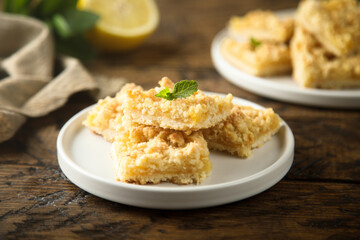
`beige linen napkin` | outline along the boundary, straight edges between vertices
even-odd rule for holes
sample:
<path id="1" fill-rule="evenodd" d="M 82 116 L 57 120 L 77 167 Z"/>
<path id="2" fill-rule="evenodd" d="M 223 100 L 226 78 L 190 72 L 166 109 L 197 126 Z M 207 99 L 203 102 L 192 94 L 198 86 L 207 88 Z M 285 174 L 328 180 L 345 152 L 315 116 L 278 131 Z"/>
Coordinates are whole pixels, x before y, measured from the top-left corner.
<path id="1" fill-rule="evenodd" d="M 76 58 L 61 56 L 58 60 L 61 70 L 56 76 L 53 76 L 55 60 L 53 42 L 50 32 L 46 25 L 39 21 L 31 18 L 18 15 L 6 14 L 0 14 L 0 143 L 11 138 L 26 120 L 26 117 L 38 117 L 43 116 L 65 104 L 68 98 L 76 92 L 87 90 L 97 90 L 96 98 L 104 97 L 104 95 L 111 95 L 118 91 L 125 82 L 123 78 L 115 78 L 109 79 L 103 76 L 93 78 Z"/>

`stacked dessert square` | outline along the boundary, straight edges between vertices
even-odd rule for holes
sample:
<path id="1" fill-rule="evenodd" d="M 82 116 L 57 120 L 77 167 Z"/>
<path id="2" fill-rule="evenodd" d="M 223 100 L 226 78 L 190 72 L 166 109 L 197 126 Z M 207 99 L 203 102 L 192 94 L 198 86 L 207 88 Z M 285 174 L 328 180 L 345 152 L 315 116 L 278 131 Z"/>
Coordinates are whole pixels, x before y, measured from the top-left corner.
<path id="1" fill-rule="evenodd" d="M 293 61 L 293 75 L 295 80 L 303 87 L 336 89 L 360 87 L 360 7 L 356 0 L 338 0 L 322 1 L 308 0 L 300 3 L 296 15 L 296 30 L 291 45 L 291 53 Z"/>
<path id="2" fill-rule="evenodd" d="M 115 97 L 108 97 L 99 101 L 89 113 L 84 123 L 91 131 L 104 137 L 104 139 L 112 143 L 111 157 L 114 161 L 117 181 L 141 184 L 168 182 L 179 184 L 199 184 L 210 175 L 212 168 L 209 149 L 229 152 L 243 158 L 251 155 L 252 149 L 259 147 L 273 135 L 277 132 L 281 125 L 281 119 L 270 109 L 260 110 L 244 106 L 237 106 L 232 103 L 232 95 L 228 94 L 224 97 L 204 94 L 200 89 L 187 98 L 178 98 L 170 101 L 155 95 L 165 88 L 173 89 L 174 85 L 169 78 L 165 77 L 159 82 L 160 86 L 146 91 L 132 83 L 125 85 Z"/>
<path id="3" fill-rule="evenodd" d="M 253 75 L 260 76 L 268 76 L 289 73 L 291 72 L 291 60 L 290 55 L 289 42 L 293 34 L 294 22 L 292 18 L 287 18 L 281 19 L 273 13 L 269 11 L 262 11 L 258 10 L 249 13 L 242 17 L 231 17 L 229 24 L 229 36 L 224 41 L 221 48 L 223 56 L 231 63 L 237 67 Z"/>
<path id="4" fill-rule="evenodd" d="M 303 0 L 299 5 L 294 19 L 278 16 L 268 11 L 258 11 L 251 12 L 242 17 L 234 17 L 230 19 L 228 28 L 229 36 L 222 43 L 221 50 L 224 58 L 240 69 L 253 75 L 260 76 L 268 76 L 285 74 L 291 71 L 294 79 L 301 87 L 308 88 L 341 89 L 360 87 L 360 4 L 355 0 Z"/>

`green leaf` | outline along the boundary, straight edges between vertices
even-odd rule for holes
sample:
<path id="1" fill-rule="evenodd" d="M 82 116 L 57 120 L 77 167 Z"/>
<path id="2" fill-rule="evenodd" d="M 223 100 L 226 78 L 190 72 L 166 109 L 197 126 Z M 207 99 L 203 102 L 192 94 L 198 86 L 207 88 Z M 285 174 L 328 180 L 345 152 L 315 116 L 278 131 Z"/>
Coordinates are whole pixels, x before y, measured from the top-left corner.
<path id="1" fill-rule="evenodd" d="M 250 38 L 250 42 L 254 49 L 260 46 L 261 44 L 261 42 L 252 37 Z"/>
<path id="2" fill-rule="evenodd" d="M 84 36 L 85 32 L 94 26 L 94 25 L 99 18 L 96 14 L 86 11 L 76 10 L 77 0 L 4 0 L 4 11 L 26 15 L 34 17 L 45 22 L 51 31 L 55 40 L 56 52 L 63 53 L 78 58 L 81 60 L 86 60 L 94 58 L 96 55 L 94 48 L 88 43 Z"/>
<path id="3" fill-rule="evenodd" d="M 70 9 L 61 14 L 55 14 L 52 18 L 52 25 L 51 29 L 55 29 L 59 36 L 63 38 L 68 38 L 77 35 L 85 33 L 87 30 L 91 29 L 99 18 L 96 14 L 89 12 L 76 10 L 74 9 Z"/>
<path id="4" fill-rule="evenodd" d="M 170 92 L 168 87 L 165 87 L 164 89 L 159 92 L 154 96 L 159 97 L 169 100 L 173 100 L 174 99 L 171 93 Z"/>
<path id="5" fill-rule="evenodd" d="M 87 11 L 82 11 L 74 9 L 69 9 L 65 11 L 63 15 L 67 22 L 70 27 L 71 31 L 73 35 L 83 33 L 92 28 L 95 24 L 98 21 L 99 17 L 97 14 Z"/>
<path id="6" fill-rule="evenodd" d="M 58 9 L 60 8 L 61 4 L 61 0 L 43 0 L 39 2 L 35 9 L 35 13 L 34 14 L 36 18 L 43 19 L 50 18 L 51 16 L 52 15 L 59 12 Z"/>
<path id="7" fill-rule="evenodd" d="M 73 35 L 72 29 L 67 21 L 62 14 L 55 14 L 52 19 L 52 21 L 55 31 L 63 38 L 68 38 Z"/>
<path id="8" fill-rule="evenodd" d="M 71 37 L 67 39 L 62 38 L 58 36 L 55 37 L 56 47 L 56 51 L 61 53 L 75 57 L 81 60 L 90 60 L 96 57 L 96 52 L 95 50 L 87 41 L 82 35 L 76 35 L 78 36 Z"/>
<path id="9" fill-rule="evenodd" d="M 48 18 L 57 13 L 63 12 L 67 9 L 74 9 L 76 8 L 77 0 L 42 0 L 37 6 L 35 11 L 35 15 L 37 18 L 44 19 Z"/>
<path id="10" fill-rule="evenodd" d="M 196 81 L 192 80 L 181 80 L 181 81 L 175 84 L 172 94 L 173 94 L 174 98 L 185 98 L 191 95 L 197 91 L 198 89 L 198 84 Z"/>
<path id="11" fill-rule="evenodd" d="M 4 3 L 3 8 L 4 6 L 4 11 L 7 12 L 11 13 L 27 15 L 29 14 L 29 10 L 28 7 L 31 1 L 32 0 L 5 0 Z"/>
<path id="12" fill-rule="evenodd" d="M 190 96 L 198 90 L 198 84 L 196 81 L 192 80 L 181 80 L 181 81 L 175 84 L 174 87 L 172 94 L 167 87 L 165 88 L 155 95 L 155 96 L 163 98 L 168 100 L 172 100 L 178 98 L 186 98 Z"/>

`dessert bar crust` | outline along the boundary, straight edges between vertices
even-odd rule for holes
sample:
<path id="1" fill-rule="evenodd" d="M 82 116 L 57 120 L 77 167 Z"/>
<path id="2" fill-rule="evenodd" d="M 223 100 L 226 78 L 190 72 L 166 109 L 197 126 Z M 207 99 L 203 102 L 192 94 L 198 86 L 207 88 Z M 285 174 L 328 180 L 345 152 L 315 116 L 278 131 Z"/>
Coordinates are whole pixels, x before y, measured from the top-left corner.
<path id="1" fill-rule="evenodd" d="M 360 50 L 360 6 L 356 0 L 333 0 L 325 1 L 307 0 L 300 3 L 296 14 L 296 22 L 309 32 L 314 35 L 317 40 L 330 52 L 338 56 L 346 55 L 358 50 Z"/>
<path id="2" fill-rule="evenodd" d="M 230 19 L 228 27 L 230 34 L 235 37 L 240 36 L 248 39 L 253 38 L 260 40 L 270 41 L 281 42 L 285 43 L 289 41 L 292 36 L 294 27 L 294 20 L 291 18 L 286 18 L 282 19 L 270 11 L 257 10 L 248 13 L 242 17 L 235 16 Z"/>
<path id="3" fill-rule="evenodd" d="M 307 88 L 341 89 L 352 88 L 360 88 L 360 51 L 352 54 L 340 57 L 335 56 L 322 46 L 313 35 L 303 28 L 299 27 L 295 30 L 295 34 L 291 44 L 291 49 L 293 69 L 293 76 L 296 82 L 301 86 Z"/>
<path id="4" fill-rule="evenodd" d="M 231 38 L 225 38 L 221 45 L 221 52 L 225 59 L 233 65 L 238 68 L 250 74 L 258 76 L 266 76 L 279 75 L 291 72 L 291 66 L 290 49 L 286 44 L 278 43 L 267 42 L 263 42 L 258 46 L 254 48 L 250 42 L 238 42 Z"/>
<path id="5" fill-rule="evenodd" d="M 155 126 L 170 129 L 186 131 L 195 131 L 201 129 L 210 127 L 215 125 L 230 115 L 233 106 L 232 101 L 233 97 L 230 93 L 224 97 L 220 97 L 215 95 L 207 95 L 199 90 L 190 96 L 184 99 L 184 98 L 175 99 L 171 101 L 154 96 L 165 87 L 172 89 L 173 84 L 170 79 L 165 77 L 160 82 L 161 87 L 144 91 L 139 89 L 129 90 L 124 93 L 123 111 L 128 120 L 136 123 Z"/>
<path id="6" fill-rule="evenodd" d="M 179 184 L 199 184 L 210 175 L 212 169 L 212 165 L 209 158 L 209 151 L 205 140 L 201 132 L 193 132 L 188 134 L 184 132 L 180 131 L 165 129 L 128 122 L 123 116 L 118 115 L 115 121 L 117 126 L 116 130 L 121 133 L 115 139 L 112 145 L 111 155 L 114 161 L 116 175 L 118 181 L 141 184 L 168 182 Z"/>
<path id="7" fill-rule="evenodd" d="M 260 147 L 272 137 L 280 128 L 282 120 L 274 112 L 271 108 L 258 110 L 248 106 L 234 106 L 231 115 L 224 121 L 211 128 L 202 130 L 202 131 L 210 149 L 225 151 L 243 158 L 249 157 L 252 153 L 252 149 Z"/>

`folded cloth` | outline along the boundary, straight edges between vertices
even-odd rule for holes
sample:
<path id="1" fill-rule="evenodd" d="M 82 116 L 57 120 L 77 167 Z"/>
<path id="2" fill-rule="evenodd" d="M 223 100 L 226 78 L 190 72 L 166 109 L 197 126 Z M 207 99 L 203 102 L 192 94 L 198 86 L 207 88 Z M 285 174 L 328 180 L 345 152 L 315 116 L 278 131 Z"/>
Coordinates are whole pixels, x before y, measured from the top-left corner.
<path id="1" fill-rule="evenodd" d="M 60 68 L 60 72 L 53 77 L 55 61 L 54 46 L 50 31 L 45 24 L 35 19 L 19 15 L 5 14 L 0 14 L 0 130 L 0 143 L 11 138 L 22 125 L 26 121 L 26 117 L 38 117 L 43 116 L 56 109 L 64 105 L 69 97 L 76 92 L 87 90 L 97 90 L 97 94 L 94 98 L 101 98 L 104 94 L 109 95 L 113 94 L 119 90 L 126 81 L 121 78 L 92 77 L 76 58 L 61 56 L 57 58 Z"/>

